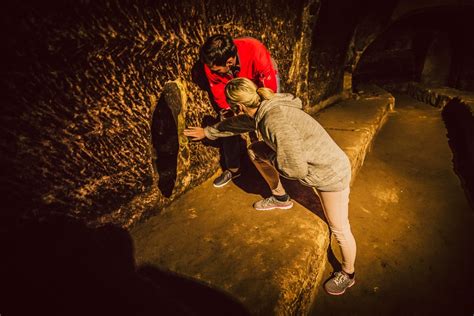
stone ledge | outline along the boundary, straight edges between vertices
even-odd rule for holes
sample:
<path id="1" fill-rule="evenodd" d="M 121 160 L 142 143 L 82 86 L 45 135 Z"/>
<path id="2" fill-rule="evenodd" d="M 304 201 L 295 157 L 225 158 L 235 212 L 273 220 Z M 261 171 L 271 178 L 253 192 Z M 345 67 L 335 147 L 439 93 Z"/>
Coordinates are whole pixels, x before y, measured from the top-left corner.
<path id="1" fill-rule="evenodd" d="M 420 101 L 434 106 L 440 108 L 444 108 L 449 102 L 455 98 L 459 99 L 463 103 L 472 109 L 474 109 L 474 92 L 464 91 L 448 87 L 433 87 L 415 82 L 407 82 L 393 86 L 386 87 L 395 91 L 399 91 L 407 94 Z"/>
<path id="2" fill-rule="evenodd" d="M 159 216 L 153 218 L 132 233 L 136 246 L 136 259 L 138 264 L 152 265 L 160 269 L 172 271 L 224 292 L 241 302 L 253 314 L 283 314 L 304 313 L 311 304 L 310 300 L 314 295 L 315 284 L 319 284 L 322 276 L 320 269 L 326 261 L 326 251 L 329 243 L 327 226 L 321 219 L 300 205 L 296 205 L 291 212 L 283 211 L 255 212 L 251 205 L 260 196 L 247 193 L 232 184 L 220 189 L 213 188 L 210 180 L 180 198 Z"/>
<path id="3" fill-rule="evenodd" d="M 255 212 L 252 207 L 253 202 L 268 194 L 265 183 L 258 174 L 244 173 L 241 178 L 220 189 L 213 188 L 211 179 L 180 197 L 159 215 L 151 218 L 145 223 L 136 226 L 131 233 L 135 243 L 137 265 L 150 265 L 162 270 L 173 272 L 221 292 L 240 302 L 253 315 L 300 315 L 308 313 L 321 282 L 326 262 L 326 255 L 329 244 L 329 232 L 316 196 L 310 189 L 291 182 L 292 190 L 297 190 L 297 194 L 291 193 L 296 203 L 291 211 L 278 210 L 265 212 Z M 373 91 L 369 94 L 362 94 L 359 100 L 344 101 L 327 108 L 316 117 L 348 155 L 353 165 L 353 179 L 362 164 L 373 137 L 384 121 L 393 103 L 393 97 Z"/>
<path id="4" fill-rule="evenodd" d="M 365 86 L 356 99 L 348 100 L 338 103 L 316 114 L 315 117 L 325 128 L 338 145 L 345 151 L 351 161 L 352 169 L 352 183 L 356 176 L 364 161 L 366 154 L 370 150 L 372 142 L 376 135 L 387 119 L 388 113 L 394 109 L 395 103 L 394 97 L 389 93 L 376 86 Z"/>

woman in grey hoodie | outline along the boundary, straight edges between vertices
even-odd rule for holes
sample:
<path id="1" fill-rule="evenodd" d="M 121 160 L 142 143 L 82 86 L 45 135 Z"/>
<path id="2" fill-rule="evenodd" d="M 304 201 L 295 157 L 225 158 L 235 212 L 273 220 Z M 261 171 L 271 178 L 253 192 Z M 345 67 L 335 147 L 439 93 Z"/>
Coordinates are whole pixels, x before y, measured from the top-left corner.
<path id="1" fill-rule="evenodd" d="M 316 120 L 302 110 L 301 100 L 289 94 L 276 94 L 266 88 L 257 88 L 253 82 L 245 78 L 237 78 L 228 82 L 225 88 L 227 100 L 236 113 L 241 112 L 246 115 L 238 115 L 207 128 L 191 127 L 185 130 L 184 134 L 196 140 L 205 138 L 214 139 L 244 133 L 252 130 L 257 132 L 262 140 L 249 146 L 249 156 L 271 189 L 273 195 L 257 202 L 253 205 L 256 210 L 289 209 L 294 205 L 280 182 L 279 175 L 299 181 L 303 184 L 313 187 L 320 199 L 331 230 L 340 246 L 343 259 L 342 270 L 337 272 L 324 286 L 328 293 L 334 295 L 342 294 L 355 283 L 354 274 L 354 265 L 356 254 L 356 243 L 350 228 L 348 217 L 349 189 L 351 174 L 351 165 L 346 155 Z"/>

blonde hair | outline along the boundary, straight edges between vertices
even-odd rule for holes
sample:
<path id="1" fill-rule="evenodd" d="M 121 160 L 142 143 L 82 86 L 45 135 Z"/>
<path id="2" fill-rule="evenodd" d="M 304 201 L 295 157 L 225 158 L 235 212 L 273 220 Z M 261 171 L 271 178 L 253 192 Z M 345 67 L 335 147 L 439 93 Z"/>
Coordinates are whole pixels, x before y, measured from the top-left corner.
<path id="1" fill-rule="evenodd" d="M 238 102 L 248 108 L 257 108 L 263 100 L 268 100 L 274 97 L 274 93 L 271 89 L 263 87 L 259 88 L 250 80 L 242 77 L 243 78 L 235 78 L 229 81 L 225 87 L 225 93 L 227 101 L 233 109 L 237 106 Z"/>

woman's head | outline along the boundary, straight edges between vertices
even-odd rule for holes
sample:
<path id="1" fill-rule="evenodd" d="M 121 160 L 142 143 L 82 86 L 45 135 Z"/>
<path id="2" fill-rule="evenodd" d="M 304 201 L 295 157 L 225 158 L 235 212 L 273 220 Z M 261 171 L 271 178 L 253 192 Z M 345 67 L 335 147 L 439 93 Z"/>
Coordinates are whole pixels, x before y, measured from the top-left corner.
<path id="1" fill-rule="evenodd" d="M 251 80 L 242 77 L 233 79 L 228 82 L 225 88 L 225 92 L 227 101 L 233 110 L 236 112 L 240 105 L 250 109 L 254 109 L 258 108 L 260 104 L 263 100 L 267 100 L 271 99 L 274 95 L 273 90 L 266 88 L 258 88 Z"/>

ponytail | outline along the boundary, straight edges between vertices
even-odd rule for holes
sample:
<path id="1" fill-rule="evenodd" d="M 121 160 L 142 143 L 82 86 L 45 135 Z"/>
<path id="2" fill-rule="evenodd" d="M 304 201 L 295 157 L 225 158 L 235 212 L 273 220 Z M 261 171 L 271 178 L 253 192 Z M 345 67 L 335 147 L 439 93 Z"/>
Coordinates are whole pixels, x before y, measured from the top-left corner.
<path id="1" fill-rule="evenodd" d="M 271 89 L 264 87 L 260 87 L 262 88 L 258 88 L 256 92 L 260 96 L 261 100 L 269 100 L 273 98 L 275 94 Z"/>
<path id="2" fill-rule="evenodd" d="M 263 87 L 257 89 L 257 86 L 252 81 L 244 77 L 241 77 L 230 80 L 225 87 L 225 93 L 227 101 L 232 108 L 239 103 L 249 108 L 257 108 L 263 100 L 268 100 L 273 98 L 274 94 L 272 90 L 268 88 Z"/>

